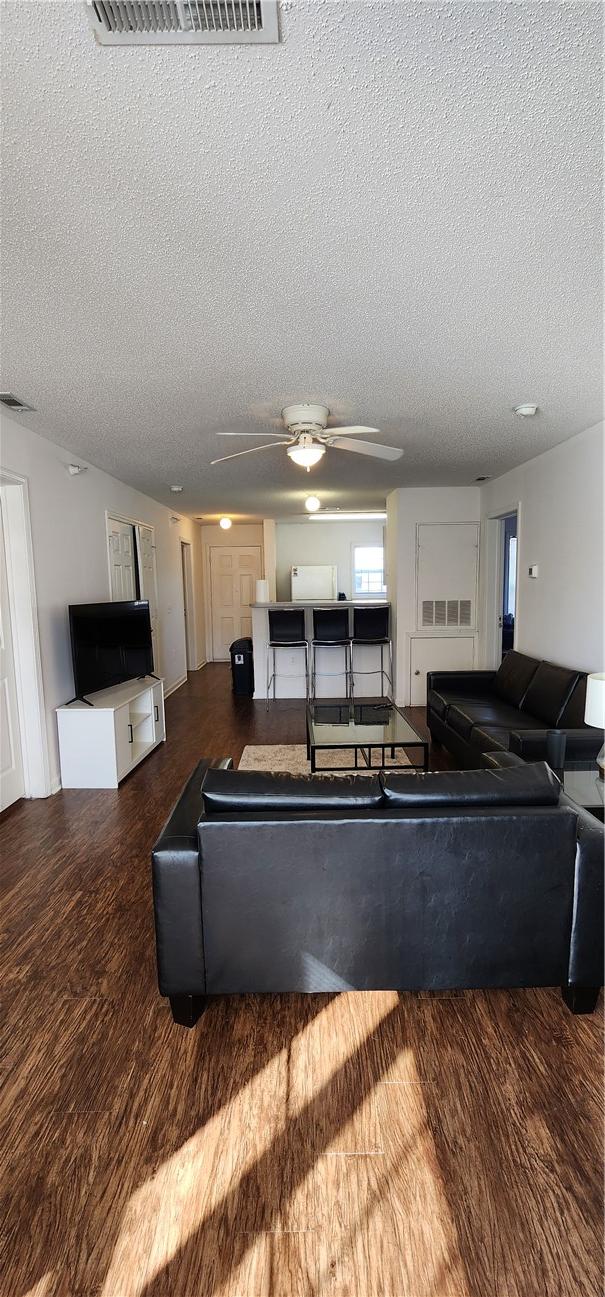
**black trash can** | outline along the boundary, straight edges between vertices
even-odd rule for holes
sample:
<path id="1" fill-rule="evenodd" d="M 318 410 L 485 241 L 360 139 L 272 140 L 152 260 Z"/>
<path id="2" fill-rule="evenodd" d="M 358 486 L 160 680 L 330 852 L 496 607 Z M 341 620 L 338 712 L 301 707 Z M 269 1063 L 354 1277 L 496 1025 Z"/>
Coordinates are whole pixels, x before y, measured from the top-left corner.
<path id="1" fill-rule="evenodd" d="M 237 696 L 253 696 L 254 689 L 253 649 L 252 638 L 245 637 L 235 640 L 230 647 L 233 693 Z"/>

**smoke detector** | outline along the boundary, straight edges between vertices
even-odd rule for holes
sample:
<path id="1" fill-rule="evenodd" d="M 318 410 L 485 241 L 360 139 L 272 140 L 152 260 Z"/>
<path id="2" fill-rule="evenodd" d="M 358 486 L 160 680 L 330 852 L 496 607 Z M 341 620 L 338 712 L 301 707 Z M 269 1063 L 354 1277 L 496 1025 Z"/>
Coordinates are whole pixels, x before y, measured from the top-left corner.
<path id="1" fill-rule="evenodd" d="M 538 405 L 531 403 L 525 403 L 514 407 L 513 412 L 522 417 L 527 418 L 535 416 L 538 411 Z"/>
<path id="2" fill-rule="evenodd" d="M 87 1 L 86 8 L 97 42 L 102 45 L 168 45 L 277 43 L 279 39 L 277 0 L 91 0 Z"/>

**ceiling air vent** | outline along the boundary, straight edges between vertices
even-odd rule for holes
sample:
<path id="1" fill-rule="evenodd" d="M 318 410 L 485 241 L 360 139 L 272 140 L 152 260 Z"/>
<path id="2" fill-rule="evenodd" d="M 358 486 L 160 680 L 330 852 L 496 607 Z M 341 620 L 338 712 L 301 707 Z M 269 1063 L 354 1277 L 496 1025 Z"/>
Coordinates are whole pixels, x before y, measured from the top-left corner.
<path id="1" fill-rule="evenodd" d="M 172 45 L 244 43 L 275 43 L 279 41 L 277 0 L 93 0 L 86 8 L 98 42 L 103 45 Z"/>
<path id="2" fill-rule="evenodd" d="M 0 403 L 10 410 L 15 413 L 35 411 L 35 408 L 16 397 L 13 393 L 7 392 L 0 392 Z"/>

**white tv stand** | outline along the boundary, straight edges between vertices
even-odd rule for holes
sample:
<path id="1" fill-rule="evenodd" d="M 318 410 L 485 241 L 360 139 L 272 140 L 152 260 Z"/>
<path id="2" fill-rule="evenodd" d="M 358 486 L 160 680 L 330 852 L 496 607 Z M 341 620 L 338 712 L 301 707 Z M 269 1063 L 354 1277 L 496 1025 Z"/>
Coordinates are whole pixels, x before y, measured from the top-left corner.
<path id="1" fill-rule="evenodd" d="M 165 725 L 163 680 L 148 676 L 141 679 L 134 679 L 87 696 L 88 702 L 77 700 L 56 709 L 58 726 L 62 787 L 67 788 L 116 788 L 121 780 L 143 760 L 165 737 Z"/>

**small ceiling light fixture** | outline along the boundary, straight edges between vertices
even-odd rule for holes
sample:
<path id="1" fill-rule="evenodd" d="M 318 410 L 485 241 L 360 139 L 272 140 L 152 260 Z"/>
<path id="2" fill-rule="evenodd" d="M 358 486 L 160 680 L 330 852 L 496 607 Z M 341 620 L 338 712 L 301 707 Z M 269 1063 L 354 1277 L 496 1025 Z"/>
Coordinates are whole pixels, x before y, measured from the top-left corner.
<path id="1" fill-rule="evenodd" d="M 287 448 L 288 457 L 296 464 L 304 468 L 308 471 L 319 462 L 325 453 L 325 446 L 314 443 L 313 438 L 310 434 L 302 434 L 296 444 Z"/>
<path id="2" fill-rule="evenodd" d="M 182 492 L 184 488 L 180 485 L 171 485 L 169 490 L 173 493 L 178 494 Z"/>
<path id="3" fill-rule="evenodd" d="M 491 475 L 480 475 L 475 478 L 475 483 L 482 483 L 491 480 Z"/>
<path id="4" fill-rule="evenodd" d="M 314 513 L 320 509 L 320 500 L 315 496 L 308 496 L 305 501 L 305 509 L 310 513 Z"/>
<path id="5" fill-rule="evenodd" d="M 386 511 L 346 512 L 336 511 L 338 512 L 330 512 L 316 513 L 311 515 L 310 520 L 315 521 L 327 521 L 332 522 L 343 521 L 352 522 L 357 521 L 386 520 L 387 516 Z"/>
<path id="6" fill-rule="evenodd" d="M 229 530 L 232 526 L 232 520 L 228 517 L 222 517 L 219 521 L 219 526 L 224 530 Z"/>
<path id="7" fill-rule="evenodd" d="M 536 415 L 539 408 L 537 404 L 529 403 L 523 403 L 513 408 L 514 413 L 524 418 L 532 417 Z"/>

